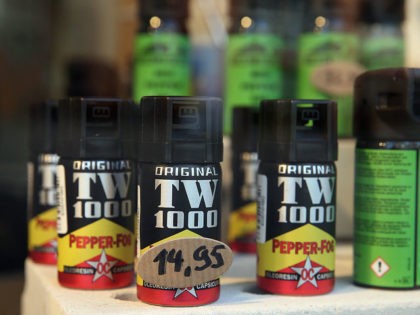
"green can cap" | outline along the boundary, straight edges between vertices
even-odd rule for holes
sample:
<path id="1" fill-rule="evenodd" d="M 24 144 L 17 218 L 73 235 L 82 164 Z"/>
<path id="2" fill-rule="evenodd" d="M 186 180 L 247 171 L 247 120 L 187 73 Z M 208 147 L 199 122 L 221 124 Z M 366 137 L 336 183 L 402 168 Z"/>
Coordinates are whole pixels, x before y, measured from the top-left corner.
<path id="1" fill-rule="evenodd" d="M 333 161 L 337 160 L 337 109 L 336 102 L 328 100 L 281 99 L 274 100 L 262 100 L 260 108 L 260 126 L 258 152 L 261 161 L 270 162 L 320 162 Z"/>

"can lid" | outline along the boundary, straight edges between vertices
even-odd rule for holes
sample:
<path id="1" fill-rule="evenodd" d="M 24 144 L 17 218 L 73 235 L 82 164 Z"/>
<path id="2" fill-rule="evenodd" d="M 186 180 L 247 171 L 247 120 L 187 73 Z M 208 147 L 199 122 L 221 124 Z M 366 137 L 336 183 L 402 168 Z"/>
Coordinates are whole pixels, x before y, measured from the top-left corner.
<path id="1" fill-rule="evenodd" d="M 360 140 L 420 140 L 420 69 L 408 68 L 388 68 L 377 70 L 367 71 L 356 78 L 355 84 L 354 105 L 354 126 L 355 136 Z"/>
<path id="2" fill-rule="evenodd" d="M 145 162 L 182 163 L 186 162 L 205 163 L 221 162 L 223 155 L 222 120 L 222 103 L 219 98 L 209 97 L 180 97 L 149 96 L 141 98 L 140 111 L 140 124 L 138 148 L 138 161 Z"/>
<path id="3" fill-rule="evenodd" d="M 279 99 L 275 100 L 262 100 L 260 108 L 260 127 L 258 151 L 259 157 L 261 161 L 272 162 L 316 162 L 333 161 L 337 159 L 337 109 L 336 102 L 328 100 L 308 100 L 286 99 Z"/>
<path id="4" fill-rule="evenodd" d="M 57 132 L 57 112 L 58 102 L 53 100 L 48 100 L 44 102 L 32 105 L 30 109 L 30 142 L 29 146 L 31 154 L 50 153 L 56 153 L 56 145 L 55 136 Z"/>
<path id="5" fill-rule="evenodd" d="M 259 112 L 258 108 L 241 106 L 233 107 L 232 142 L 232 147 L 234 151 L 241 152 L 256 152 L 257 150 L 258 133 L 259 117 Z"/>
<path id="6" fill-rule="evenodd" d="M 70 158 L 113 158 L 117 159 L 128 158 L 134 158 L 134 142 L 135 132 L 133 131 L 134 127 L 135 106 L 132 101 L 128 100 L 112 98 L 67 98 L 69 99 L 60 100 L 58 110 L 58 152 L 61 157 Z"/>

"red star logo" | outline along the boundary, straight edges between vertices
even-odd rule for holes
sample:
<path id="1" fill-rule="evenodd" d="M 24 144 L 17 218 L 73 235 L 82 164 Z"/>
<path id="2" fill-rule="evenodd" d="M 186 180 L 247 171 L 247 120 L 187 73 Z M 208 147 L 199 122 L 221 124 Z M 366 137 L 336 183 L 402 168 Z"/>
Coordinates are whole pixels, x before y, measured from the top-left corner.
<path id="1" fill-rule="evenodd" d="M 315 276 L 317 275 L 322 268 L 323 267 L 313 267 L 310 259 L 308 255 L 305 261 L 305 263 L 303 268 L 301 267 L 291 267 L 291 269 L 297 273 L 300 277 L 298 282 L 297 287 L 298 288 L 304 284 L 304 283 L 309 282 L 315 287 L 318 287 L 317 284 Z"/>
<path id="2" fill-rule="evenodd" d="M 106 254 L 104 249 L 103 248 L 99 261 L 87 261 L 86 263 L 95 268 L 95 272 L 94 277 L 92 281 L 93 282 L 97 281 L 100 278 L 104 276 L 108 278 L 113 281 L 113 277 L 112 272 L 111 270 L 114 265 L 118 263 L 117 259 L 113 261 L 108 261 Z"/>

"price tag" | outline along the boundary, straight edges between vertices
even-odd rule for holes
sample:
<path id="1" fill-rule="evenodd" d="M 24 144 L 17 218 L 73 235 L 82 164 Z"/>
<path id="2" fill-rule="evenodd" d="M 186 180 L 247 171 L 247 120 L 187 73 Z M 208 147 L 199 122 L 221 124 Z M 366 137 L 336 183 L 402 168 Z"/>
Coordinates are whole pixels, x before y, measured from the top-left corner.
<path id="1" fill-rule="evenodd" d="M 216 279 L 228 270 L 233 260 L 233 254 L 231 249 L 224 243 L 208 238 L 182 238 L 163 243 L 146 251 L 140 258 L 137 265 L 137 271 L 144 280 L 153 284 L 171 288 L 178 288 L 191 287 L 195 285 Z"/>
<path id="2" fill-rule="evenodd" d="M 365 71 L 360 65 L 354 62 L 338 61 L 332 61 L 318 66 L 313 72 L 310 78 L 313 85 L 322 92 L 335 96 L 347 96 L 352 94 L 354 81 L 356 77 Z"/>

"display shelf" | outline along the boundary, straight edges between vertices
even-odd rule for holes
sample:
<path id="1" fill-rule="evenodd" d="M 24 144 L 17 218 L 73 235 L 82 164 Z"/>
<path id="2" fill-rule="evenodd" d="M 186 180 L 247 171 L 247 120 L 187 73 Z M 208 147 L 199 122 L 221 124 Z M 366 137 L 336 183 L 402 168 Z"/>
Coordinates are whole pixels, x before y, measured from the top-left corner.
<path id="1" fill-rule="evenodd" d="M 101 291 L 86 291 L 63 288 L 58 283 L 55 267 L 35 264 L 31 260 L 26 260 L 25 271 L 25 286 L 21 301 L 22 315 L 41 314 L 47 315 L 74 314 L 123 314 L 161 314 L 166 311 L 175 314 L 300 314 L 306 313 L 319 314 L 420 314 L 420 290 L 385 290 L 359 287 L 352 284 L 351 276 L 352 270 L 352 246 L 348 244 L 342 244 L 337 247 L 336 268 L 336 284 L 334 289 L 331 293 L 323 295 L 302 297 L 273 295 L 262 292 L 256 287 L 255 280 L 256 259 L 254 255 L 236 254 L 231 268 L 221 279 L 221 294 L 218 301 L 209 305 L 197 307 L 180 307 L 172 308 L 149 305 L 138 301 L 134 284 L 129 288 Z"/>

